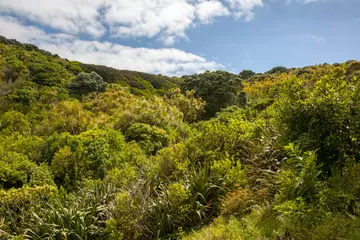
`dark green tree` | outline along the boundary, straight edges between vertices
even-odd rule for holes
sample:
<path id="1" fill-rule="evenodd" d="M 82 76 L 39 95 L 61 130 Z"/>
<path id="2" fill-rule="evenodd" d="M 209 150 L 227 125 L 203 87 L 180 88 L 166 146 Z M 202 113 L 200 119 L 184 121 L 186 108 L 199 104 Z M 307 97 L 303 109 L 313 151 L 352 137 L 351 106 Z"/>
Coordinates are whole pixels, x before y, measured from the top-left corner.
<path id="1" fill-rule="evenodd" d="M 94 72 L 88 73 L 80 72 L 75 78 L 68 86 L 68 88 L 72 93 L 82 95 L 87 94 L 93 92 L 104 92 L 107 86 L 107 83 L 103 81 L 103 78 L 96 73 Z"/>
<path id="2" fill-rule="evenodd" d="M 184 80 L 182 87 L 182 91 L 195 90 L 195 96 L 201 98 L 206 101 L 204 118 L 213 117 L 221 109 L 232 105 L 243 106 L 245 102 L 244 94 L 242 92 L 242 85 L 240 76 L 227 72 L 218 70 L 220 71 L 207 71 L 202 74 L 198 74 L 187 76 L 183 76 Z"/>
<path id="3" fill-rule="evenodd" d="M 251 77 L 256 74 L 256 73 L 251 70 L 244 70 L 240 72 L 239 75 L 241 79 L 246 80 L 244 79 L 249 79 Z"/>
<path id="4" fill-rule="evenodd" d="M 288 69 L 286 67 L 280 66 L 276 66 L 278 67 L 275 67 L 265 73 L 272 74 L 279 74 L 285 72 L 287 72 Z"/>

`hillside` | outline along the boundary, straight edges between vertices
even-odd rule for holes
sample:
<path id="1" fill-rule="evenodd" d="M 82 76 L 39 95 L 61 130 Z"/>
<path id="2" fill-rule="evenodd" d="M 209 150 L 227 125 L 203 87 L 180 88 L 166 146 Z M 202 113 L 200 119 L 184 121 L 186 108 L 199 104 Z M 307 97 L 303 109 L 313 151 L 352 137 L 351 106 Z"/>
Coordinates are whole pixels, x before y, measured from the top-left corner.
<path id="1" fill-rule="evenodd" d="M 299 239 L 360 239 L 360 61 L 288 69 L 279 66 L 261 75 L 246 69 L 238 75 L 222 71 L 212 71 L 176 78 L 116 69 L 66 60 L 36 47 L 1 37 L 0 45 L 0 239 L 7 239 L 207 239 L 278 239 L 282 240 Z"/>
<path id="2" fill-rule="evenodd" d="M 131 92 L 138 94 L 164 94 L 165 91 L 171 88 L 175 88 L 181 84 L 182 79 L 175 77 L 170 78 L 166 76 L 151 74 L 125 70 L 119 70 L 104 66 L 85 64 L 74 61 L 70 61 L 66 59 L 62 59 L 57 55 L 40 49 L 34 45 L 30 44 L 23 44 L 15 40 L 6 39 L 5 37 L 1 36 L 0 37 L 1 50 L 6 57 L 3 61 L 10 66 L 17 63 L 10 61 L 21 61 L 23 66 L 12 66 L 17 69 L 12 69 L 13 73 L 9 73 L 5 72 L 5 74 L 19 74 L 22 70 L 24 74 L 29 74 L 26 76 L 22 76 L 31 80 L 36 73 L 32 71 L 32 63 L 37 62 L 39 68 L 43 68 L 46 72 L 48 67 L 44 65 L 50 65 L 53 71 L 61 72 L 68 75 L 64 78 L 70 78 L 80 72 L 95 72 L 101 76 L 106 83 L 117 83 L 125 87 L 129 87 Z M 67 84 L 65 83 L 71 79 L 64 79 L 65 81 L 61 84 Z M 44 83 L 41 83 L 49 86 L 49 83 Z"/>

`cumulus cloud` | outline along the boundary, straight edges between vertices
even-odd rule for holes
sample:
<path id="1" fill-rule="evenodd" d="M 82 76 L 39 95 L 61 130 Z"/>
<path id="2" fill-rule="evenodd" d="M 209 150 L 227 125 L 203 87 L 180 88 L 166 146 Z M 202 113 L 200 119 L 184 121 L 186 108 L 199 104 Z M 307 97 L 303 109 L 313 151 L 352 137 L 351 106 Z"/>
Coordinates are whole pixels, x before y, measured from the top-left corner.
<path id="1" fill-rule="evenodd" d="M 263 0 L 226 0 L 230 6 L 231 9 L 234 9 L 233 15 L 234 13 L 235 18 L 244 18 L 246 22 L 247 21 L 250 21 L 254 19 L 254 9 L 257 7 L 263 7 L 264 5 L 262 1 Z"/>
<path id="2" fill-rule="evenodd" d="M 45 33 L 37 28 L 32 26 L 24 27 L 23 27 L 18 19 L 11 17 L 1 17 L 0 15 L 0 27 L 1 31 L 0 33 L 10 38 L 14 38 L 20 41 L 30 41 L 34 39 L 35 38 L 41 38 L 45 37 Z"/>
<path id="3" fill-rule="evenodd" d="M 74 34 L 82 33 L 97 37 L 102 36 L 106 30 L 101 21 L 101 16 L 99 11 L 104 4 L 105 0 L 59 0 L 55 1 L 43 0 L 0 0 L 0 13 L 5 14 L 14 14 L 23 18 L 43 25 L 58 30 Z"/>
<path id="4" fill-rule="evenodd" d="M 108 10 L 105 17 L 111 28 L 112 35 L 118 37 L 128 36 L 135 37 L 152 37 L 160 35 L 160 39 L 163 39 L 165 43 L 169 44 L 174 43 L 174 37 L 184 38 L 186 35 L 186 30 L 190 28 L 193 24 L 195 19 L 195 6 L 184 0 L 175 1 L 171 0 L 161 0 L 157 1 L 149 0 L 134 0 L 130 1 L 126 0 L 118 0 L 116 1 L 112 1 L 108 8 Z"/>
<path id="5" fill-rule="evenodd" d="M 237 18 L 241 18 L 247 21 L 254 19 L 254 8 L 263 6 L 262 0 L 158 0 L 114 0 L 110 1 L 102 0 L 60 0 L 56 1 L 40 0 L 1 0 L 0 3 L 0 14 L 10 15 L 33 22 L 39 25 L 48 27 L 54 30 L 75 35 L 87 35 L 95 39 L 101 37 L 108 31 L 113 38 L 140 37 L 156 38 L 161 41 L 166 45 L 170 45 L 181 39 L 187 39 L 186 31 L 191 28 L 204 24 L 212 23 L 216 17 L 227 16 L 231 15 Z"/>
<path id="6" fill-rule="evenodd" d="M 227 7 L 225 7 L 221 2 L 214 0 L 210 0 L 212 1 L 203 1 L 199 3 L 196 7 L 196 12 L 199 19 L 202 23 L 210 23 L 215 17 L 226 16 L 230 15 L 230 12 Z"/>
<path id="7" fill-rule="evenodd" d="M 37 27 L 25 25 L 16 19 L 9 17 L 0 17 L 0 33 L 10 38 L 14 38 L 24 42 L 29 42 L 35 44 L 41 48 L 58 54 L 62 57 L 83 62 L 109 66 L 120 69 L 125 69 L 169 75 L 179 75 L 202 72 L 208 70 L 223 68 L 223 66 L 213 61 L 208 61 L 203 57 L 172 48 L 155 49 L 147 48 L 135 48 L 112 43 L 108 42 L 90 41 L 81 40 L 77 37 L 67 34 L 50 34 Z"/>

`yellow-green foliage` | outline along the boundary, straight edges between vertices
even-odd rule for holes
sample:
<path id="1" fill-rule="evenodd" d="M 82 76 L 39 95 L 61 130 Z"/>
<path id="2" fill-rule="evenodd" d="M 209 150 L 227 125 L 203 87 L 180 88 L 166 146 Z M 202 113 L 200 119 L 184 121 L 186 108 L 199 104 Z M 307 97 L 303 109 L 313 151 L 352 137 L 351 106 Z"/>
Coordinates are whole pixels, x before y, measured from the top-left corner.
<path id="1" fill-rule="evenodd" d="M 151 154 L 155 154 L 158 150 L 167 146 L 169 142 L 169 138 L 168 135 L 165 130 L 162 129 L 157 127 L 148 125 L 148 124 L 139 123 L 135 123 L 129 127 L 126 132 L 125 135 L 128 141 L 132 141 L 133 140 L 139 143 L 140 146 L 144 149 L 146 153 Z"/>
<path id="2" fill-rule="evenodd" d="M 0 171 L 0 189 L 20 188 L 27 185 L 33 186 L 36 185 L 53 185 L 53 178 L 48 169 L 46 165 L 39 166 L 35 163 L 31 161 L 24 155 L 15 152 L 9 151 L 5 151 L 0 148 L 0 162 L 1 166 Z"/>
<path id="3" fill-rule="evenodd" d="M 53 186 L 36 186 L 34 187 L 27 187 L 16 189 L 4 190 L 0 190 L 0 221 L 4 221 L 3 225 L 0 223 L 0 237 L 7 236 L 19 235 L 23 234 L 31 215 L 31 211 L 38 209 L 47 202 L 57 195 L 57 188 Z"/>
<path id="4" fill-rule="evenodd" d="M 167 96 L 168 94 L 168 98 L 167 101 L 170 105 L 175 106 L 183 113 L 183 121 L 186 122 L 194 122 L 200 119 L 205 110 L 204 109 L 206 102 L 202 100 L 195 97 L 195 92 L 194 90 L 190 91 L 186 91 L 185 94 L 181 94 L 181 90 L 179 88 L 169 89 Z"/>
<path id="5" fill-rule="evenodd" d="M 237 189 L 229 192 L 226 196 L 222 202 L 222 206 L 221 213 L 224 216 L 228 217 L 233 215 L 234 216 L 243 216 L 251 212 L 252 211 L 251 206 L 255 205 L 256 204 L 256 200 L 254 194 L 250 189 L 246 188 L 239 188 Z"/>
<path id="6" fill-rule="evenodd" d="M 245 229 L 246 221 L 245 224 L 235 218 L 231 218 L 229 221 L 222 217 L 218 217 L 220 218 L 215 219 L 213 223 L 206 227 L 202 230 L 198 232 L 193 233 L 181 239 L 186 240 L 254 240 L 262 238 L 261 234 L 255 229 Z"/>
<path id="7" fill-rule="evenodd" d="M 45 142 L 43 138 L 37 136 L 33 136 L 23 135 L 16 133 L 11 134 L 13 135 L 1 135 L 0 138 L 0 148 L 4 149 L 6 151 L 10 151 L 18 153 L 27 156 L 28 159 L 32 161 L 37 163 L 41 162 L 41 152 L 44 146 Z"/>
<path id="8" fill-rule="evenodd" d="M 183 143 L 179 143 L 177 144 L 170 146 L 172 147 L 165 148 L 159 151 L 158 155 L 154 158 L 154 161 L 157 161 L 159 165 L 159 170 L 160 176 L 169 177 L 171 176 L 176 178 L 180 178 L 186 173 L 188 168 L 190 165 L 190 161 L 187 155 L 186 148 L 186 147 Z"/>
<path id="9" fill-rule="evenodd" d="M 149 199 L 147 195 L 148 193 L 140 188 L 135 188 L 133 192 L 125 191 L 118 194 L 115 201 L 115 205 L 116 209 L 114 213 L 115 217 L 107 222 L 107 230 L 110 234 L 109 239 L 136 239 L 143 238 L 147 236 L 150 238 L 152 234 L 148 228 L 148 221 L 150 220 L 148 215 L 149 203 L 148 201 Z"/>
<path id="10" fill-rule="evenodd" d="M 34 130 L 40 135 L 50 135 L 55 132 L 68 132 L 72 134 L 78 134 L 87 130 L 93 128 L 97 121 L 101 121 L 102 115 L 97 116 L 93 113 L 85 109 L 81 103 L 75 99 L 71 101 L 64 101 L 54 104 L 50 105 L 50 109 L 47 111 L 43 121 L 39 123 L 38 128 Z"/>
<path id="11" fill-rule="evenodd" d="M 37 204 L 41 201 L 49 198 L 57 193 L 57 191 L 56 187 L 52 186 L 37 186 L 35 187 L 27 187 L 19 189 L 12 189 L 7 191 L 5 190 L 0 190 L 1 202 L 0 200 L 2 209 L 12 206 L 14 207 L 27 206 L 33 206 Z"/>
<path id="12" fill-rule="evenodd" d="M 11 134 L 15 132 L 26 135 L 30 133 L 30 124 L 27 119 L 25 115 L 19 112 L 15 111 L 8 111 L 1 117 L 0 122 L 0 128 L 3 135 Z"/>
<path id="13" fill-rule="evenodd" d="M 177 126 L 181 124 L 183 114 L 175 107 L 168 104 L 160 97 L 154 96 L 148 99 L 144 97 L 141 97 L 130 94 L 127 90 L 116 85 L 111 85 L 107 92 L 99 95 L 92 100 L 89 105 L 97 114 L 104 113 L 112 115 L 111 120 L 115 128 L 124 131 L 134 123 L 141 123 L 158 126 L 158 127 L 173 126 Z"/>

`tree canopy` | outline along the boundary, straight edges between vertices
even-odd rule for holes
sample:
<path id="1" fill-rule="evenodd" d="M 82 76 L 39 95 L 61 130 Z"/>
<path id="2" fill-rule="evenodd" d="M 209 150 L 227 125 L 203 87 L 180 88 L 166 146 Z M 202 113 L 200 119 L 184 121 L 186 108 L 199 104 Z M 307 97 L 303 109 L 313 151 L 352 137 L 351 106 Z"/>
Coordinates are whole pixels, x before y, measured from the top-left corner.
<path id="1" fill-rule="evenodd" d="M 237 75 L 224 71 L 208 71 L 202 74 L 198 74 L 187 76 L 183 76 L 184 82 L 181 87 L 182 91 L 195 90 L 195 96 L 201 98 L 206 102 L 205 109 L 205 117 L 212 117 L 223 108 L 233 105 L 242 106 L 246 103 L 245 102 L 244 96 L 241 91 L 242 89 L 241 78 Z"/>
<path id="2" fill-rule="evenodd" d="M 68 89 L 73 93 L 81 95 L 87 94 L 93 92 L 104 92 L 106 88 L 107 84 L 107 83 L 103 81 L 102 77 L 95 72 L 87 73 L 80 72 L 70 84 L 68 85 Z"/>

